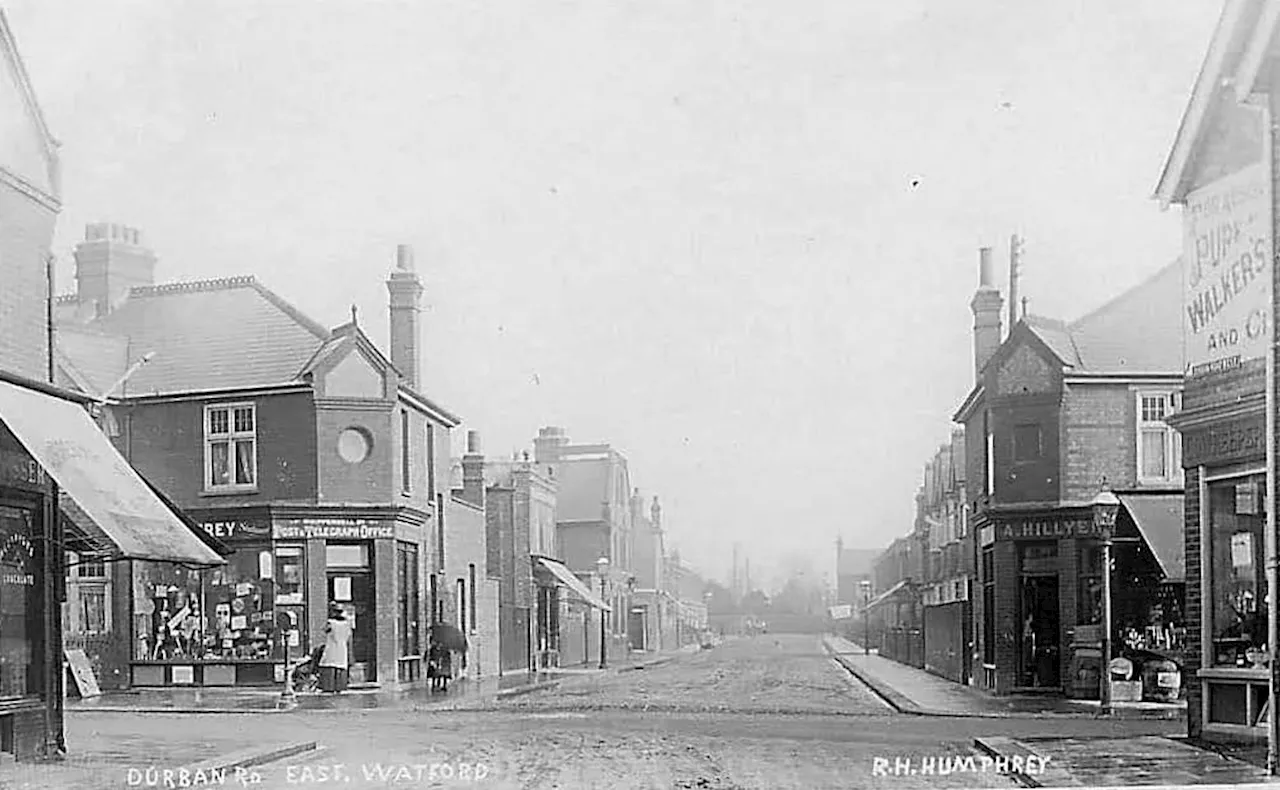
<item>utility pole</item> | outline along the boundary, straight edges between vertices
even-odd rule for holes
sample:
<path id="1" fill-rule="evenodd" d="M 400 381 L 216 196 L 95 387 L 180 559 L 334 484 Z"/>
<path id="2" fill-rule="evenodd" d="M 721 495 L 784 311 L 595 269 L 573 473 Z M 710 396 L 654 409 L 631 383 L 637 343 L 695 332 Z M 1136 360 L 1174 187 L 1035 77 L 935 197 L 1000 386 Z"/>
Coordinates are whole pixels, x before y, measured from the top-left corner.
<path id="1" fill-rule="evenodd" d="M 1010 236 L 1009 308 L 1009 331 L 1011 332 L 1018 320 L 1018 281 L 1020 273 L 1020 269 L 1023 241 L 1016 233 Z"/>

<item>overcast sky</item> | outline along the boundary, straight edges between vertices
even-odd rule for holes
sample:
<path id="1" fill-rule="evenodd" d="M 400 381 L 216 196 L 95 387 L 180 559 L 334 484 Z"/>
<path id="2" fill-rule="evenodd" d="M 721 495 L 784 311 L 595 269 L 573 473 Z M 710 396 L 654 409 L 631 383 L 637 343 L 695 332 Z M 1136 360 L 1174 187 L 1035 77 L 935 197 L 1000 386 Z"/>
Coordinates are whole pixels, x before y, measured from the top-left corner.
<path id="1" fill-rule="evenodd" d="M 950 416 L 973 384 L 970 301 L 980 246 L 993 246 L 1004 271 L 1010 232 L 1027 236 L 1023 288 L 1033 312 L 1072 319 L 1173 259 L 1179 252 L 1179 217 L 1150 198 L 1221 7 L 1218 0 L 1033 3 L 1016 0 L 788 0 L 489 0 L 485 2 L 4 0 L 52 131 L 62 141 L 65 201 L 57 239 L 61 283 L 71 285 L 71 251 L 88 221 L 115 221 L 141 228 L 160 257 L 159 281 L 252 274 L 325 325 L 344 323 L 354 302 L 371 337 L 386 346 L 386 279 L 398 243 L 413 243 L 426 289 L 424 390 L 482 433 L 486 452 L 504 456 L 529 446 L 540 425 L 562 425 L 574 441 L 611 443 L 628 456 L 634 485 L 662 498 L 669 541 L 708 572 L 727 577 L 732 542 L 739 539 L 760 573 L 790 554 L 831 570 L 837 534 L 850 545 L 880 547 L 910 529 L 923 463 L 950 432 Z"/>

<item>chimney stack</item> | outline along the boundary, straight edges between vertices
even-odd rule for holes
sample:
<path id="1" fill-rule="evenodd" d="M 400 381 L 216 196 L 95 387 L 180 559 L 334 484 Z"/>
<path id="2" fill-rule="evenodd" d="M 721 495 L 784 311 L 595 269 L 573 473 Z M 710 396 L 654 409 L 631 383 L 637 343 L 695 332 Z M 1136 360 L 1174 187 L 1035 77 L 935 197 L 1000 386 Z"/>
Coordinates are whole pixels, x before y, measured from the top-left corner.
<path id="1" fill-rule="evenodd" d="M 482 508 L 485 503 L 484 480 L 484 457 L 481 451 L 480 438 L 478 431 L 468 430 L 466 437 L 467 450 L 461 461 L 462 469 L 462 495 L 465 500 Z"/>
<path id="2" fill-rule="evenodd" d="M 86 226 L 84 239 L 74 250 L 78 300 L 83 307 L 92 306 L 91 315 L 95 318 L 102 318 L 120 306 L 128 297 L 131 289 L 136 286 L 150 286 L 155 284 L 156 255 L 144 245 L 142 235 L 137 229 L 114 223 L 93 223 Z"/>
<path id="3" fill-rule="evenodd" d="M 653 527 L 656 530 L 660 530 L 662 525 L 661 514 L 662 509 L 657 496 L 654 496 L 652 502 L 650 516 Z"/>
<path id="4" fill-rule="evenodd" d="M 993 273 L 991 248 L 980 248 L 980 282 L 971 302 L 971 307 L 974 317 L 974 351 L 976 379 L 980 380 L 985 366 L 1000 346 L 1002 339 L 1001 313 L 1003 305 L 1003 298 L 993 282 Z"/>
<path id="5" fill-rule="evenodd" d="M 396 267 L 386 282 L 389 294 L 390 342 L 391 362 L 403 374 L 405 382 L 411 389 L 420 390 L 421 386 L 419 371 L 421 330 L 420 326 L 421 296 L 424 289 L 415 270 L 412 247 L 400 244 L 397 248 Z"/>
<path id="6" fill-rule="evenodd" d="M 563 449 L 569 441 L 562 427 L 548 426 L 539 430 L 539 434 L 534 443 L 534 452 L 535 462 L 541 464 L 553 464 L 559 461 Z"/>

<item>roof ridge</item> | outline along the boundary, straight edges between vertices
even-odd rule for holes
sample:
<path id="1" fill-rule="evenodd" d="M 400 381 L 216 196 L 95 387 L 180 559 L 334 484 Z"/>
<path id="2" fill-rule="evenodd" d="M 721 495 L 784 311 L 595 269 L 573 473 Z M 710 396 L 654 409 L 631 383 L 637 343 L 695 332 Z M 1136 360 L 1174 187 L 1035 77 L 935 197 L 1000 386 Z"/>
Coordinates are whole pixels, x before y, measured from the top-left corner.
<path id="1" fill-rule="evenodd" d="M 1178 256 L 1171 262 L 1162 264 L 1151 273 L 1129 288 L 1114 296 L 1093 310 L 1068 323 L 1066 329 L 1070 332 L 1077 331 L 1082 325 L 1113 308 L 1123 300 L 1164 274 L 1168 268 L 1177 265 L 1181 266 L 1182 256 Z"/>
<path id="2" fill-rule="evenodd" d="M 331 331 L 304 313 L 288 301 L 250 276 L 250 285 L 266 300 L 323 341 L 328 340 L 332 335 Z"/>
<path id="3" fill-rule="evenodd" d="M 130 291 L 130 296 L 142 296 L 217 290 L 249 286 L 257 282 L 252 275 L 242 275 L 229 277 L 175 282 L 144 286 L 133 286 Z"/>

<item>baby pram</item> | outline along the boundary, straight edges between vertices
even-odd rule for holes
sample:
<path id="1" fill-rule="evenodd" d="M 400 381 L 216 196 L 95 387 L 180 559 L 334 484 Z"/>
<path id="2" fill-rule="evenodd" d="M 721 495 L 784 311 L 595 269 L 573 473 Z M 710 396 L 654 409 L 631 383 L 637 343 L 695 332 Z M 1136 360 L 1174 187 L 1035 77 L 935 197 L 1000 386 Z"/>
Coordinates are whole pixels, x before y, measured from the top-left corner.
<path id="1" fill-rule="evenodd" d="M 295 691 L 300 692 L 312 692 L 317 690 L 319 686 L 319 663 L 324 653 L 324 646 L 320 645 L 313 650 L 310 655 L 302 659 L 293 666 L 292 673 L 292 684 Z"/>

